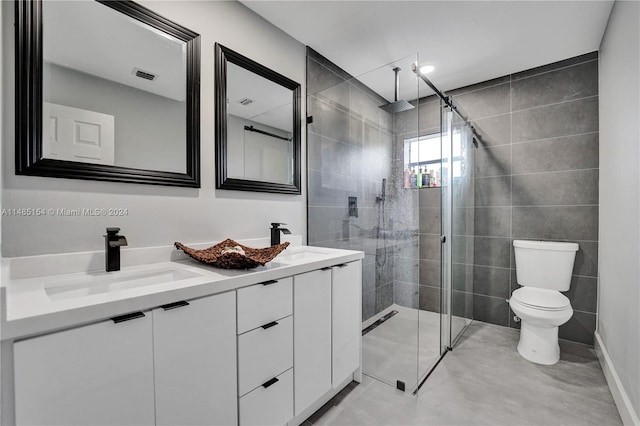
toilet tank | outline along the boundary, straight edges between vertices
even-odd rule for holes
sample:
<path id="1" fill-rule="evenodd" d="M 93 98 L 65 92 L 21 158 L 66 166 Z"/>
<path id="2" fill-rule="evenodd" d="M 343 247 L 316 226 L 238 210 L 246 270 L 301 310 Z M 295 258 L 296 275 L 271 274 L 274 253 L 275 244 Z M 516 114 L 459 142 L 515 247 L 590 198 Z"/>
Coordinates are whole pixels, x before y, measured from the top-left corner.
<path id="1" fill-rule="evenodd" d="M 576 253 L 579 247 L 577 243 L 519 240 L 514 240 L 514 244 L 517 283 L 521 285 L 560 291 L 565 291 L 569 289 L 574 262 Z"/>

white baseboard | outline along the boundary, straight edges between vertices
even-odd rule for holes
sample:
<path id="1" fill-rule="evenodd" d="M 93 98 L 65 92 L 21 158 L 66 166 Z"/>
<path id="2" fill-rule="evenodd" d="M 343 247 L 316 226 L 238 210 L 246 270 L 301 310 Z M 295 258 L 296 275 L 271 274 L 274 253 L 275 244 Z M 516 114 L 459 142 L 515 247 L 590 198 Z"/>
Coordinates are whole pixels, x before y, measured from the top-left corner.
<path id="1" fill-rule="evenodd" d="M 625 390 L 620 380 L 619 376 L 605 347 L 600 336 L 596 331 L 595 336 L 595 350 L 614 400 L 621 417 L 624 425 L 631 426 L 640 426 L 640 420 L 631 403 L 630 399 Z"/>

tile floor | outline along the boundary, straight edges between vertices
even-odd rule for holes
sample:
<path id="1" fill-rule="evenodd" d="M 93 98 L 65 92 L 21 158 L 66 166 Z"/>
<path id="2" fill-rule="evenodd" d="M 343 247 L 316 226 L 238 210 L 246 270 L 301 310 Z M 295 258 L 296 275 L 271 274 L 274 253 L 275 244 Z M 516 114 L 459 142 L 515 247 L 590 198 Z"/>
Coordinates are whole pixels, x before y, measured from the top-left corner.
<path id="1" fill-rule="evenodd" d="M 395 386 L 397 379 L 405 382 L 407 390 L 413 391 L 418 383 L 418 377 L 423 377 L 439 358 L 440 332 L 440 315 L 437 313 L 403 307 L 395 304 L 391 308 L 399 312 L 394 316 L 363 336 L 362 345 L 363 373 L 389 384 Z"/>
<path id="2" fill-rule="evenodd" d="M 361 384 L 352 383 L 305 422 L 305 426 L 316 425 L 547 425 L 620 425 L 621 421 L 593 349 L 579 344 L 561 341 L 561 361 L 553 366 L 543 366 L 531 363 L 520 357 L 516 350 L 519 334 L 517 330 L 474 321 L 451 353 L 447 354 L 421 389 L 417 397 L 366 376 Z"/>

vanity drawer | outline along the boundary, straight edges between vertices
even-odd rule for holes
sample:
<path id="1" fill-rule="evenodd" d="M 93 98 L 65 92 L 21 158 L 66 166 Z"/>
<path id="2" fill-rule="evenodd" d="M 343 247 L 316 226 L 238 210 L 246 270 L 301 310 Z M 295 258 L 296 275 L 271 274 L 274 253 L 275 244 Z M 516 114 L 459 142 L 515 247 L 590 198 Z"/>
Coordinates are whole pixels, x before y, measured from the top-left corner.
<path id="1" fill-rule="evenodd" d="M 259 327 L 242 335 L 238 336 L 238 391 L 241 396 L 260 386 L 267 381 L 293 366 L 293 316 L 285 318 L 266 324 L 267 328 Z"/>
<path id="2" fill-rule="evenodd" d="M 287 277 L 282 279 L 269 281 L 259 284 L 237 290 L 237 295 L 238 335 L 276 320 L 288 316 L 292 314 L 292 277 Z"/>
<path id="3" fill-rule="evenodd" d="M 283 425 L 293 418 L 293 369 L 291 368 L 278 376 L 273 379 L 244 396 L 239 399 L 239 420 L 240 425 Z"/>

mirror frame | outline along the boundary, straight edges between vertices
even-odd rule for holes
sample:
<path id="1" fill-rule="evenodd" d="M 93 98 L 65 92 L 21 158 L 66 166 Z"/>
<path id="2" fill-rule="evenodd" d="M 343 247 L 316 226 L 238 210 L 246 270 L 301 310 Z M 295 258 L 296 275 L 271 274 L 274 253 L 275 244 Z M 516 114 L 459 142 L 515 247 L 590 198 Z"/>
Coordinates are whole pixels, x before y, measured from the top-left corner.
<path id="1" fill-rule="evenodd" d="M 215 103 L 216 113 L 215 117 L 216 133 L 216 189 L 292 194 L 301 195 L 301 85 L 294 81 L 216 42 L 215 47 L 215 84 L 216 90 Z M 293 183 L 291 184 L 234 178 L 228 177 L 227 172 L 227 82 L 227 62 L 230 62 L 292 91 L 293 121 Z"/>
<path id="2" fill-rule="evenodd" d="M 16 114 L 16 147 L 15 158 L 16 174 L 50 177 L 135 183 L 200 188 L 200 35 L 132 1 L 115 1 L 95 0 L 102 4 L 178 39 L 186 42 L 186 132 L 185 147 L 187 155 L 186 172 L 183 173 L 84 163 L 43 158 L 42 154 L 43 50 L 42 0 L 16 0 L 15 6 L 16 22 L 16 76 L 15 108 Z"/>

